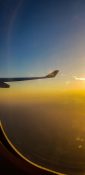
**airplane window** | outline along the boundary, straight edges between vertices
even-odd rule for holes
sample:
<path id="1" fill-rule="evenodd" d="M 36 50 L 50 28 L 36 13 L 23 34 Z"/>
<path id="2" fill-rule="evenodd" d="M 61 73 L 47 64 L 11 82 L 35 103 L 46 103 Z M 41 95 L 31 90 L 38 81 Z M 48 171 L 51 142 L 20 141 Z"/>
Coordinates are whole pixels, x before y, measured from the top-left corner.
<path id="1" fill-rule="evenodd" d="M 81 175 L 85 173 L 85 1 L 83 0 L 45 0 L 17 0 L 13 1 L 9 0 L 1 0 L 0 3 L 0 120 L 6 134 L 9 139 L 16 149 L 27 159 L 42 167 L 44 167 L 57 173 L 71 175 Z"/>

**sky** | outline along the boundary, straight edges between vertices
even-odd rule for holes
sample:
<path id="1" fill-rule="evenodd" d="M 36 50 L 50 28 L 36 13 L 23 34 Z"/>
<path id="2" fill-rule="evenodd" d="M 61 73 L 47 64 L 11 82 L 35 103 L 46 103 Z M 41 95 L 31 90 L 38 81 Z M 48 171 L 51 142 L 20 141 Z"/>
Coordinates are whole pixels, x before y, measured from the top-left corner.
<path id="1" fill-rule="evenodd" d="M 41 81 L 41 80 L 33 82 L 17 83 L 12 83 L 11 88 L 16 88 L 29 89 L 29 93 L 33 89 L 37 89 L 37 90 L 41 89 L 45 89 L 48 91 L 54 91 L 54 89 L 71 89 L 81 88 L 85 89 L 85 81 L 80 82 L 80 80 L 74 77 L 85 77 L 85 0 L 64 0 L 66 1 L 60 0 L 12 0 L 14 1 L 8 0 L 1 0 L 0 3 L 0 63 L 0 77 L 10 77 L 31 76 L 35 76 L 44 75 L 56 69 L 60 70 L 59 75 L 55 79 L 51 80 Z"/>

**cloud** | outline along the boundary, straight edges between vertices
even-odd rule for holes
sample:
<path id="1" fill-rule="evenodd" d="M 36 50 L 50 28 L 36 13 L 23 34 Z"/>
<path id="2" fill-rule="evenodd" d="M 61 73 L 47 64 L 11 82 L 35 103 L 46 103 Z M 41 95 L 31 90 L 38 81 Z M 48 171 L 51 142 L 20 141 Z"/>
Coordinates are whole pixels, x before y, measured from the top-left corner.
<path id="1" fill-rule="evenodd" d="M 74 76 L 72 77 L 76 80 L 83 81 L 85 81 L 85 78 L 84 77 L 80 77 Z"/>

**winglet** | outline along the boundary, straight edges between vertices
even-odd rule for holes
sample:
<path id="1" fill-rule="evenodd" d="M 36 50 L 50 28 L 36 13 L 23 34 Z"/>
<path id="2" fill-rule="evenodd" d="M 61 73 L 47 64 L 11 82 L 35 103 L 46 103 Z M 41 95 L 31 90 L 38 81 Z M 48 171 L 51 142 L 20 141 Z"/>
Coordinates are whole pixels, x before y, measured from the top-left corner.
<path id="1" fill-rule="evenodd" d="M 45 78 L 52 78 L 56 76 L 58 74 L 59 70 L 56 70 L 52 72 L 45 76 Z"/>

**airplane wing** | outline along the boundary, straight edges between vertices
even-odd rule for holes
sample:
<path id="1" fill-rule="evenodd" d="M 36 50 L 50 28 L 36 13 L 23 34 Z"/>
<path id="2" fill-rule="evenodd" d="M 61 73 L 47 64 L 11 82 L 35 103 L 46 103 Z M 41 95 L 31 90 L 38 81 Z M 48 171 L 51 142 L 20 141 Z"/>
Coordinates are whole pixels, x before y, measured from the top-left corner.
<path id="1" fill-rule="evenodd" d="M 10 82 L 23 81 L 34 80 L 41 79 L 52 78 L 56 76 L 58 74 L 59 70 L 56 70 L 52 72 L 45 76 L 37 77 L 21 77 L 7 78 L 0 78 L 0 88 L 8 88 L 11 86 L 5 82 Z"/>

